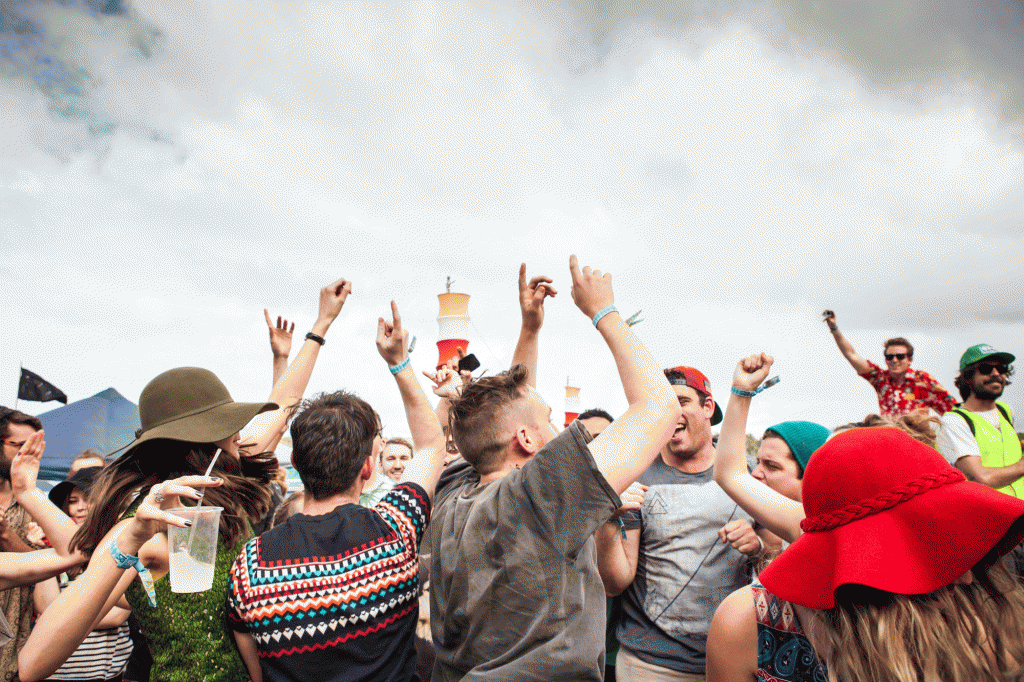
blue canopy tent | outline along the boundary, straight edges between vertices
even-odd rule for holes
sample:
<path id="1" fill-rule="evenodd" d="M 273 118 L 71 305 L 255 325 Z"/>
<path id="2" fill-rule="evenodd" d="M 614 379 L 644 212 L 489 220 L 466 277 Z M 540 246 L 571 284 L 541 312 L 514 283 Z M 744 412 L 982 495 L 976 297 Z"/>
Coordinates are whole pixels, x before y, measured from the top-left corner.
<path id="1" fill-rule="evenodd" d="M 97 450 L 105 456 L 131 442 L 141 425 L 137 406 L 111 387 L 95 395 L 38 415 L 46 434 L 46 449 L 41 462 L 39 479 L 64 480 L 74 458 L 87 449 Z"/>

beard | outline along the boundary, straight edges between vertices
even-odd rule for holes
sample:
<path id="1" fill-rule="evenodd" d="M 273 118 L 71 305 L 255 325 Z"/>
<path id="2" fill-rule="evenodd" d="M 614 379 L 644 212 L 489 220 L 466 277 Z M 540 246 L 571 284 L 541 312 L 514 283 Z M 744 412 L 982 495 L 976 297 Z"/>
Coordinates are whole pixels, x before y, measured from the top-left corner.
<path id="1" fill-rule="evenodd" d="M 1 455 L 0 456 L 0 478 L 9 482 L 11 477 L 11 462 Z"/>
<path id="2" fill-rule="evenodd" d="M 993 401 L 1000 397 L 1003 391 L 1002 384 L 997 391 L 989 390 L 984 388 L 975 390 L 974 395 L 979 401 Z"/>

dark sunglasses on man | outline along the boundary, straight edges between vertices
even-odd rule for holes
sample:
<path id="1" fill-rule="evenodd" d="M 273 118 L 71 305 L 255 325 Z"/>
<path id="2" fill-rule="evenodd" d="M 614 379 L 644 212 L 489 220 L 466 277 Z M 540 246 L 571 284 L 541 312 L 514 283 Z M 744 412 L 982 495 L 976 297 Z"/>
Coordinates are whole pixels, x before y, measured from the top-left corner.
<path id="1" fill-rule="evenodd" d="M 977 373 L 981 375 L 989 375 L 994 370 L 1003 375 L 1007 374 L 1009 369 L 1008 365 L 1000 363 L 983 362 L 977 365 Z"/>
<path id="2" fill-rule="evenodd" d="M 897 360 L 901 361 L 908 357 L 908 354 L 904 353 L 895 353 L 893 354 L 884 354 L 884 358 L 888 361 Z"/>

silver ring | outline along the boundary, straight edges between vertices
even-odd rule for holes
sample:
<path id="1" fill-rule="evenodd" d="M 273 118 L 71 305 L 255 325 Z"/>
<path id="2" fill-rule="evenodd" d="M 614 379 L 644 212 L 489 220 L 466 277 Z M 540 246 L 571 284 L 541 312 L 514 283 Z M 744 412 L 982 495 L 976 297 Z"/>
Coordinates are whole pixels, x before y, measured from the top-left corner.
<path id="1" fill-rule="evenodd" d="M 163 502 L 165 498 L 163 494 L 163 490 L 164 484 L 160 484 L 160 485 L 156 487 L 154 491 L 155 493 L 154 498 L 155 502 L 159 504 Z"/>

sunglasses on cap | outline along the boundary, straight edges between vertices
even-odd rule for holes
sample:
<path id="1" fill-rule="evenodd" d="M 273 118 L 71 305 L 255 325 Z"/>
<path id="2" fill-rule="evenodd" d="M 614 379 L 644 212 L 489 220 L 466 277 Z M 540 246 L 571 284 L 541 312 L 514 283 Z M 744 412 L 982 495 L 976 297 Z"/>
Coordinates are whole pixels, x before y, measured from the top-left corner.
<path id="1" fill-rule="evenodd" d="M 981 375 L 989 375 L 994 370 L 1003 375 L 1008 374 L 1009 368 L 1007 364 L 986 362 L 977 364 L 977 373 Z"/>
<path id="2" fill-rule="evenodd" d="M 884 354 L 884 358 L 888 361 L 897 360 L 901 361 L 910 356 L 906 353 L 897 353 L 893 354 Z"/>

